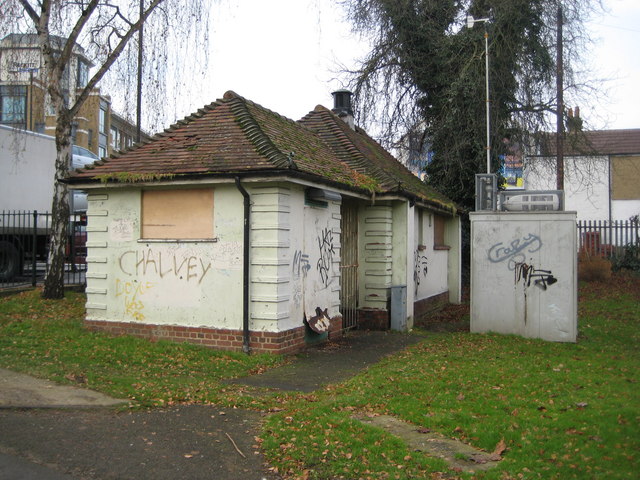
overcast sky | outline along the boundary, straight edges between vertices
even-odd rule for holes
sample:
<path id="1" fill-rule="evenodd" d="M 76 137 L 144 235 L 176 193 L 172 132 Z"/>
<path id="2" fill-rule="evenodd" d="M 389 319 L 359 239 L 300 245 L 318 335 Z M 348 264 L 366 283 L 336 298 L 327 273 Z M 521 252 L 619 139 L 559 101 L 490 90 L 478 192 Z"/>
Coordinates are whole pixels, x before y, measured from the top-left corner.
<path id="1" fill-rule="evenodd" d="M 222 96 L 226 90 L 231 90 L 266 107 L 292 119 L 299 119 L 319 103 L 331 109 L 332 103 L 331 92 L 344 86 L 339 79 L 339 64 L 354 67 L 354 59 L 362 57 L 367 50 L 367 44 L 351 33 L 350 27 L 333 0 L 221 0 L 213 9 L 213 29 L 210 40 L 209 75 L 202 92 L 195 96 L 184 115 Z M 601 77 L 613 79 L 608 83 L 607 102 L 600 105 L 580 105 L 582 117 L 591 120 L 589 128 L 640 128 L 640 0 L 604 0 L 610 12 L 588 24 L 598 42 L 591 58 Z"/>

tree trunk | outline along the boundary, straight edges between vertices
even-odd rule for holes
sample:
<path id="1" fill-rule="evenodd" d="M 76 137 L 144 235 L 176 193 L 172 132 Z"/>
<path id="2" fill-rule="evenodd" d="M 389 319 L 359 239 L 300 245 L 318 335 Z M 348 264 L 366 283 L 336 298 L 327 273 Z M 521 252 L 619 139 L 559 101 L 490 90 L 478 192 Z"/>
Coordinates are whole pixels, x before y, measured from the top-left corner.
<path id="1" fill-rule="evenodd" d="M 56 157 L 54 181 L 54 194 L 52 204 L 52 218 L 48 260 L 48 264 L 42 297 L 49 299 L 60 299 L 64 297 L 64 270 L 69 234 L 69 228 L 70 213 L 68 188 L 64 180 L 68 178 L 71 154 L 71 122 L 68 114 L 59 114 L 56 129 Z"/>

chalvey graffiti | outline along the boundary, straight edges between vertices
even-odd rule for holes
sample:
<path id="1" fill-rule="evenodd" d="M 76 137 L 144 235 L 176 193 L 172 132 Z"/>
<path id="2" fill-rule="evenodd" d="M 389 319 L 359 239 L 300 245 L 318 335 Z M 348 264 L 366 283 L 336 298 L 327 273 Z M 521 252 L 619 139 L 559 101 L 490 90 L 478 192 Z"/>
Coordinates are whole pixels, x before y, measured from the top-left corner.
<path id="1" fill-rule="evenodd" d="M 200 284 L 212 267 L 211 262 L 204 261 L 203 259 L 194 255 L 179 255 L 175 253 L 159 252 L 149 249 L 143 250 L 130 250 L 121 254 L 118 259 L 118 265 L 121 272 L 128 276 L 157 276 L 161 279 L 168 276 L 172 277 L 188 282 L 193 281 Z"/>
<path id="2" fill-rule="evenodd" d="M 488 252 L 488 259 L 493 263 L 498 263 L 506 261 L 508 266 L 509 270 L 514 270 L 519 263 L 523 263 L 526 258 L 526 253 L 532 253 L 540 250 L 543 244 L 540 238 L 537 235 L 529 233 L 527 236 L 513 240 L 507 245 L 502 242 L 496 244 L 491 247 Z"/>
<path id="3" fill-rule="evenodd" d="M 555 284 L 558 280 L 553 275 L 551 270 L 537 269 L 532 265 L 529 265 L 525 263 L 517 263 L 515 267 L 515 282 L 516 284 L 523 280 L 525 287 L 529 287 L 533 281 L 534 285 L 546 291 L 548 286 Z"/>

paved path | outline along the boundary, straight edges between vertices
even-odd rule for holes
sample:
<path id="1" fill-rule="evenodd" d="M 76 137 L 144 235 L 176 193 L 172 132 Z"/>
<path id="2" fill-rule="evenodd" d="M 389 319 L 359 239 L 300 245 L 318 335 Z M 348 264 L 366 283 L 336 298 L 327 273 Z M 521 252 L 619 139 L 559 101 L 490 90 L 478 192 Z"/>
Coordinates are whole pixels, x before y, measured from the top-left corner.
<path id="1" fill-rule="evenodd" d="M 94 391 L 83 388 L 68 386 L 62 386 L 50 381 L 36 378 L 4 369 L 0 369 L 0 408 L 72 408 L 103 407 L 127 404 L 129 400 L 115 399 Z"/>
<path id="2" fill-rule="evenodd" d="M 224 409 L 214 406 L 182 406 L 170 409 L 139 412 L 118 412 L 112 407 L 123 402 L 83 388 L 63 386 L 0 369 L 0 479 L 30 480 L 35 479 L 67 480 L 88 479 L 115 480 L 214 479 L 218 480 L 257 479 L 278 479 L 266 467 L 256 441 L 264 415 L 258 412 L 236 409 Z M 293 358 L 289 365 L 235 381 L 263 388 L 308 392 L 344 380 L 382 358 L 421 340 L 418 336 L 386 332 L 354 332 L 341 341 L 310 349 L 305 353 Z"/>

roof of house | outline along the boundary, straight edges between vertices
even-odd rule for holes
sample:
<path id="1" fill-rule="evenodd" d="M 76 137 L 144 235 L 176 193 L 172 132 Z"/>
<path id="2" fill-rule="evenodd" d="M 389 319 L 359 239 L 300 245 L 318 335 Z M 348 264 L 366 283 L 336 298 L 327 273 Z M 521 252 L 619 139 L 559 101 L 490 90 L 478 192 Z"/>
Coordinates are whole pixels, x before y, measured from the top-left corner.
<path id="1" fill-rule="evenodd" d="M 423 202 L 441 210 L 453 213 L 458 209 L 453 202 L 424 184 L 361 129 L 353 130 L 328 109 L 320 105 L 297 123 L 231 92 L 227 92 L 223 97 L 155 136 L 149 142 L 136 145 L 133 149 L 113 155 L 72 174 L 71 183 L 92 181 L 113 182 L 141 182 L 179 178 L 198 178 L 210 176 L 255 176 L 276 174 L 308 179 L 360 193 L 380 195 L 392 194 Z"/>
<path id="2" fill-rule="evenodd" d="M 428 200 L 440 202 L 444 204 L 453 204 L 448 198 L 424 183 L 363 130 L 358 127 L 354 129 L 325 107 L 318 105 L 314 110 L 298 121 L 317 133 L 333 151 L 339 159 L 347 164 L 356 171 L 374 178 L 378 181 L 382 191 L 389 193 L 394 192 L 403 192 L 408 193 L 422 200 Z"/>
<path id="3" fill-rule="evenodd" d="M 611 130 L 586 131 L 582 132 L 570 132 L 565 136 L 564 151 L 565 155 L 579 156 L 600 155 L 631 155 L 640 154 L 640 129 L 615 129 Z M 541 154 L 545 156 L 556 156 L 556 138 L 555 134 L 545 134 L 541 144 Z"/>

